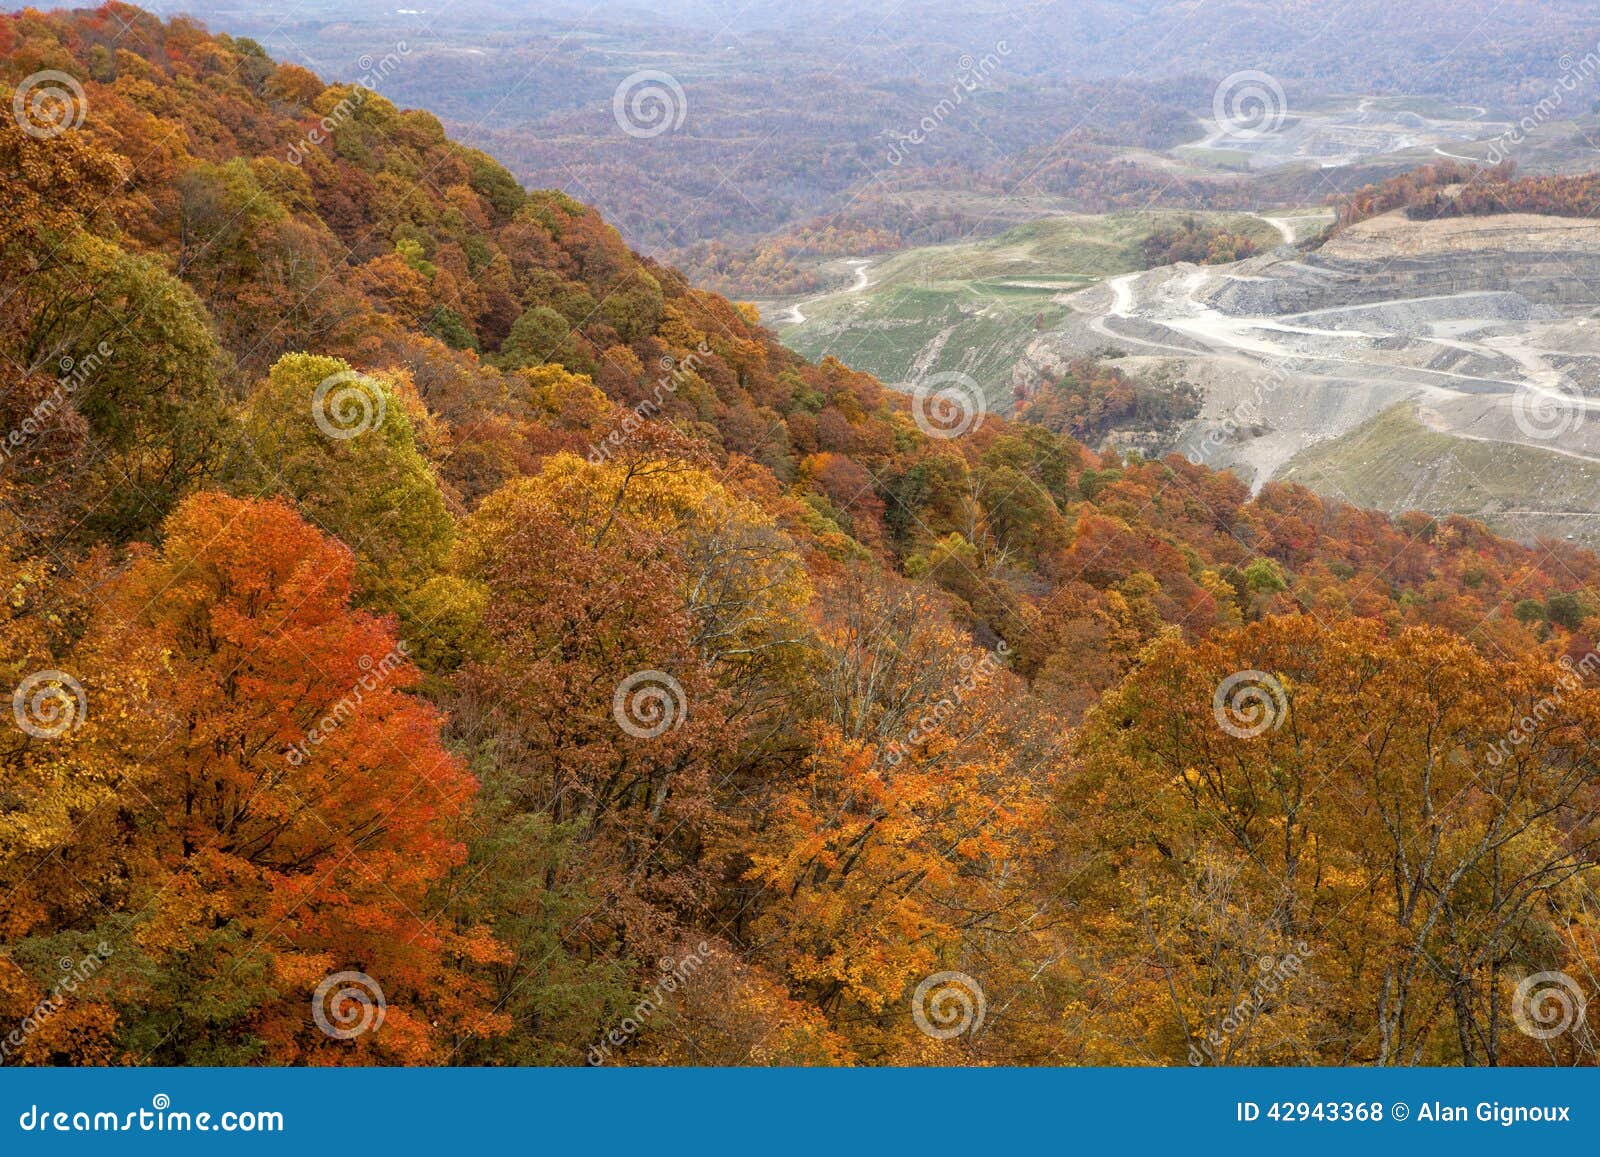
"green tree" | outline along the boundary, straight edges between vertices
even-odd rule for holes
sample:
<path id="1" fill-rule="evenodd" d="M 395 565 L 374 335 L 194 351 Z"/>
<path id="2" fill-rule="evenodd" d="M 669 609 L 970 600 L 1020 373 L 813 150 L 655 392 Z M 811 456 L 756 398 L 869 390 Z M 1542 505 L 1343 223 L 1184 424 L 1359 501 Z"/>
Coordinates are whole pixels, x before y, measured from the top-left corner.
<path id="1" fill-rule="evenodd" d="M 357 373 L 342 359 L 292 353 L 280 358 L 248 403 L 243 425 L 249 453 L 237 480 L 244 489 L 290 497 L 307 517 L 353 549 L 362 604 L 398 613 L 418 654 L 426 661 L 445 662 L 471 618 L 471 590 L 443 573 L 454 539 L 454 525 L 433 469 L 418 447 L 415 419 L 426 416 L 409 384 L 390 375 Z"/>
<path id="2" fill-rule="evenodd" d="M 36 275 L 26 280 L 13 306 L 25 315 L 10 344 L 13 363 L 57 380 L 38 408 L 36 422 L 48 425 L 70 410 L 87 423 L 89 454 L 74 489 L 83 513 L 80 531 L 124 540 L 149 534 L 187 489 L 219 464 L 230 415 L 218 377 L 219 351 L 205 310 L 194 293 L 153 258 L 132 254 L 112 242 L 80 232 L 70 238 Z"/>

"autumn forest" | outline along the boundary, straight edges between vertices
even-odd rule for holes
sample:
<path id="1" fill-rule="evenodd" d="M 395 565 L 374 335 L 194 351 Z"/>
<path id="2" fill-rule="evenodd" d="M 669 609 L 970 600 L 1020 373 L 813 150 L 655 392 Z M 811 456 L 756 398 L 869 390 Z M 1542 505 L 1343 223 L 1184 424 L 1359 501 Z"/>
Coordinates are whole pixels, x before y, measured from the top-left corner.
<path id="1" fill-rule="evenodd" d="M 831 357 L 813 365 L 780 344 L 758 314 L 633 251 L 596 210 L 563 193 L 526 189 L 492 156 L 452 142 L 435 117 L 270 57 L 257 43 L 113 2 L 89 11 L 0 15 L 0 682 L 11 700 L 0 730 L 0 1063 L 22 1065 L 1576 1065 L 1600 1059 L 1590 1027 L 1545 1032 L 1551 1007 L 1600 990 L 1600 559 L 1570 543 L 1516 544 L 1461 516 L 1386 515 L 1284 485 L 1101 445 L 1120 415 L 1194 411 L 1113 367 L 1077 364 L 1006 417 L 899 392 Z M 1242 259 L 1253 243 L 1187 223 L 1148 242 L 1152 261 Z M 1426 216 L 1454 168 L 1365 191 L 1345 221 L 1401 205 Z M 1526 211 L 1561 212 L 1590 187 L 1514 182 L 1495 187 Z"/>

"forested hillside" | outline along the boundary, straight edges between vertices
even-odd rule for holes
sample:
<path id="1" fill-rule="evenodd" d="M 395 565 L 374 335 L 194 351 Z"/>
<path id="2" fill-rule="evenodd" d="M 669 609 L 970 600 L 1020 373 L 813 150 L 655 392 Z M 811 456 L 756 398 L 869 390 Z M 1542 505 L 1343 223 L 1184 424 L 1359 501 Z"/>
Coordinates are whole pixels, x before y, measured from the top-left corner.
<path id="1" fill-rule="evenodd" d="M 1338 227 L 1342 228 L 1395 209 L 1404 209 L 1410 218 L 1422 220 L 1469 216 L 1489 216 L 1508 213 L 1527 213 L 1591 219 L 1600 207 L 1600 173 L 1516 177 L 1514 165 L 1508 161 L 1489 168 L 1445 160 L 1354 191 L 1339 207 Z"/>
<path id="2" fill-rule="evenodd" d="M 268 58 L 256 45 L 114 3 L 89 12 L 0 18 L 0 336 L 4 354 L 0 670 L 15 705 L 0 742 L 0 1018 L 31 1025 L 0 1052 L 5 1063 L 288 1064 L 1409 1064 L 1593 1062 L 1588 1032 L 1526 1033 L 1528 976 L 1560 970 L 1594 993 L 1597 769 L 1600 564 L 1586 552 L 1505 542 L 1465 519 L 1390 518 L 1272 484 L 1253 500 L 1239 479 L 1184 461 L 1097 456 L 1062 432 L 1098 422 L 1054 398 L 1045 425 L 1005 421 L 958 388 L 907 398 L 833 360 L 812 366 L 776 342 L 754 314 L 633 253 L 594 211 L 559 193 L 525 191 L 490 157 L 450 142 L 434 118 Z M 1114 374 L 1085 400 L 1123 407 Z"/>

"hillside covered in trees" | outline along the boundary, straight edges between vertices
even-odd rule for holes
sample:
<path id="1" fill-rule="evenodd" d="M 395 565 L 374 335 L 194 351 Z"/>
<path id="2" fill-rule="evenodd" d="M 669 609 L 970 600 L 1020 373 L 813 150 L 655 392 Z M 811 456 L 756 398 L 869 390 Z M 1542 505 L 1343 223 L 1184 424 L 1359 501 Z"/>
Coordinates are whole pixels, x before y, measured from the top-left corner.
<path id="1" fill-rule="evenodd" d="M 1488 168 L 1445 159 L 1356 190 L 1338 208 L 1337 227 L 1342 228 L 1400 208 L 1413 220 L 1487 216 L 1509 213 L 1529 213 L 1560 217 L 1591 218 L 1600 210 L 1600 173 L 1516 177 L 1514 164 L 1508 161 Z"/>
<path id="2" fill-rule="evenodd" d="M 0 17 L 1 298 L 0 669 L 15 711 L 0 735 L 0 1020 L 17 1025 L 0 1058 L 20 1064 L 1588 1064 L 1598 1044 L 1586 1028 L 1530 1034 L 1527 978 L 1557 972 L 1595 992 L 1599 563 L 1587 552 L 1510 544 L 1466 520 L 1384 516 L 1188 463 L 1094 454 L 1063 431 L 1094 426 L 1061 392 L 1042 425 L 988 415 L 958 392 L 907 398 L 833 360 L 808 365 L 738 306 L 633 253 L 594 211 L 561 194 L 523 190 L 490 156 L 451 143 L 433 117 L 269 59 L 256 45 L 114 3 L 88 12 Z M 1084 397 L 1126 409 L 1112 380 Z"/>

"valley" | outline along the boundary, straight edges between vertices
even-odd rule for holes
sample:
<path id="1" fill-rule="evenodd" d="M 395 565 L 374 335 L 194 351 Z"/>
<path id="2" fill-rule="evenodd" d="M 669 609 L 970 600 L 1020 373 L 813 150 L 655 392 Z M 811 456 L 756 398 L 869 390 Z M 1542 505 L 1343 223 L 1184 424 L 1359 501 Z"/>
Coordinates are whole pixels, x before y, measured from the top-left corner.
<path id="1" fill-rule="evenodd" d="M 1245 237 L 1262 249 L 1331 221 L 1331 215 L 1304 210 L 1281 216 L 1249 213 L 1185 213 L 1155 210 L 1103 215 L 1056 215 L 1015 227 L 997 236 L 958 244 L 912 249 L 874 260 L 855 259 L 827 267 L 834 279 L 853 278 L 844 289 L 796 301 L 781 300 L 756 303 L 785 343 L 808 357 L 832 356 L 904 388 L 932 372 L 959 371 L 982 385 L 991 409 L 1009 411 L 1019 363 L 1038 335 L 1072 319 L 1074 296 L 1104 281 L 1143 268 L 1140 244 L 1159 228 L 1187 221 Z"/>
<path id="2" fill-rule="evenodd" d="M 1409 98 L 1365 96 L 1355 99 L 1318 99 L 1306 104 L 1292 103 L 1275 92 L 1266 92 L 1268 120 L 1258 127 L 1206 117 L 1204 137 L 1171 150 L 1175 157 L 1196 164 L 1254 172 L 1297 164 L 1330 170 L 1374 159 L 1407 159 L 1419 164 L 1436 154 L 1477 161 L 1485 150 L 1473 147 L 1509 129 L 1511 124 L 1490 118 L 1488 108 Z"/>
<path id="3" fill-rule="evenodd" d="M 839 262 L 991 237 L 1016 225 L 1066 214 L 1254 209 L 1313 204 L 1438 157 L 1495 161 L 1494 141 L 1537 109 L 1536 123 L 1517 139 L 1517 161 L 1526 171 L 1569 172 L 1595 160 L 1596 109 L 1558 88 L 1594 42 L 1582 4 L 1511 13 L 1492 0 L 1430 0 L 1398 14 L 1376 0 L 1357 0 L 1334 13 L 1309 0 L 1237 3 L 1217 13 L 1124 0 L 1011 9 L 1004 3 L 978 3 L 956 20 L 930 0 L 900 5 L 905 27 L 846 9 L 807 16 L 766 0 L 730 6 L 708 23 L 698 2 L 613 11 L 591 22 L 553 1 L 503 7 L 467 0 L 436 10 L 320 0 L 269 0 L 243 8 L 224 0 L 167 0 L 169 6 L 256 38 L 270 53 L 334 79 L 357 80 L 389 52 L 401 63 L 372 82 L 389 100 L 434 112 L 453 135 L 497 157 L 525 186 L 557 188 L 601 210 L 631 245 L 682 270 L 701 285 L 738 298 L 800 300 L 850 284 Z M 634 139 L 617 121 L 616 95 L 641 73 L 670 78 L 658 90 L 673 114 L 660 133 Z M 1459 21 L 1494 39 L 1495 59 L 1438 51 Z M 1267 132 L 1218 121 L 1221 115 L 1265 111 Z M 1302 43 L 1320 59 L 1314 69 L 1289 45 Z"/>

